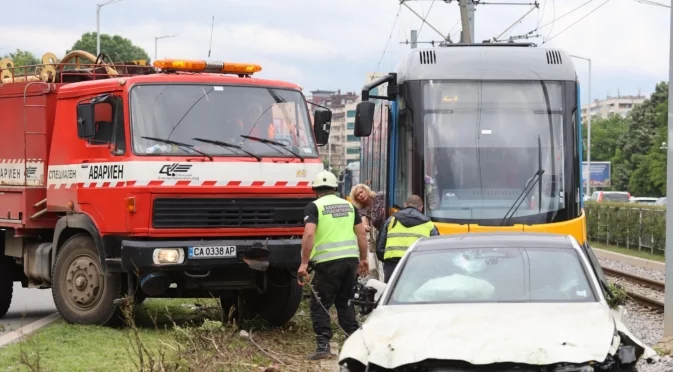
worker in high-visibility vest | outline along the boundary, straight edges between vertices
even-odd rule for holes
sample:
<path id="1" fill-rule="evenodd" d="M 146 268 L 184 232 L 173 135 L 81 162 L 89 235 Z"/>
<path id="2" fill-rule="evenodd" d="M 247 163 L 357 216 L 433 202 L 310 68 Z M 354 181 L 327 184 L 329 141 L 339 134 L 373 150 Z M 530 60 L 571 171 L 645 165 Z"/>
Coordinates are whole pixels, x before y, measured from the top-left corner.
<path id="1" fill-rule="evenodd" d="M 302 258 L 298 273 L 299 282 L 302 286 L 308 274 L 309 261 L 313 263 L 315 274 L 311 284 L 315 293 L 311 293 L 310 312 L 317 343 L 316 352 L 308 357 L 312 360 L 331 358 L 330 341 L 333 335 L 331 327 L 331 318 L 328 310 L 334 304 L 338 314 L 339 325 L 350 335 L 359 328 L 353 305 L 349 304 L 357 278 L 358 272 L 363 276 L 367 274 L 368 270 L 366 233 L 360 217 L 353 204 L 335 195 L 338 186 L 336 177 L 331 172 L 322 171 L 315 177 L 312 187 L 318 198 L 306 206 L 304 220 L 305 226 L 302 242 Z"/>
<path id="2" fill-rule="evenodd" d="M 423 207 L 423 201 L 418 195 L 411 195 L 404 204 L 404 209 L 397 212 L 387 219 L 383 226 L 377 238 L 377 246 L 376 251 L 378 260 L 383 261 L 384 281 L 387 283 L 400 260 L 405 254 L 407 249 L 420 238 L 439 235 L 439 232 L 428 216 L 422 213 Z"/>

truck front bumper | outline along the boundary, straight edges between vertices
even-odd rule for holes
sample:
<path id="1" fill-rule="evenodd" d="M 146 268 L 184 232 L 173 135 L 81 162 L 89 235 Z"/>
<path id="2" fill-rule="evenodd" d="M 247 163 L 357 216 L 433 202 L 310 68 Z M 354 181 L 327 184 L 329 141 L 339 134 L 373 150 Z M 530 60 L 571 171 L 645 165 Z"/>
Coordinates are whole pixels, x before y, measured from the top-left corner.
<path id="1" fill-rule="evenodd" d="M 295 270 L 299 267 L 301 260 L 301 239 L 247 240 L 163 240 L 151 241 L 121 240 L 121 261 L 117 260 L 120 271 L 133 273 L 153 271 L 166 271 L 205 270 L 246 266 L 259 271 L 265 271 L 267 267 L 274 267 Z M 189 253 L 190 247 L 233 247 L 237 250 L 234 257 L 198 258 L 190 257 Z M 180 262 L 174 263 L 159 263 L 156 256 L 160 249 L 177 249 L 180 253 Z"/>
<path id="2" fill-rule="evenodd" d="M 129 273 L 130 277 L 136 277 L 143 292 L 150 297 L 208 297 L 214 293 L 230 291 L 252 290 L 264 294 L 269 280 L 276 280 L 279 274 L 286 280 L 292 280 L 292 274 L 296 273 L 301 261 L 301 239 L 247 240 L 165 240 L 143 241 L 127 239 L 121 241 L 121 257 L 106 260 L 108 271 Z M 212 251 L 214 246 L 221 255 L 229 247 L 235 247 L 235 254 L 225 257 L 193 257 L 190 253 L 190 247 L 202 247 L 205 252 L 206 246 Z M 172 251 L 163 257 L 163 263 L 159 258 L 160 252 Z M 168 256 L 172 262 L 165 262 Z M 268 268 L 273 268 L 271 273 Z"/>

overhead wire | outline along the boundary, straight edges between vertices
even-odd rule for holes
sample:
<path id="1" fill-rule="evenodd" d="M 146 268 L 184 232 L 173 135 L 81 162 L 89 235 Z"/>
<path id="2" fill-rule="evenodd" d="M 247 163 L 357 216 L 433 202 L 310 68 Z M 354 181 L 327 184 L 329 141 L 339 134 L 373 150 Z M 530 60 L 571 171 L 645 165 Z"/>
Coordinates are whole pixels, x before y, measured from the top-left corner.
<path id="1" fill-rule="evenodd" d="M 541 27 L 540 26 L 541 21 L 544 19 L 544 16 L 546 8 L 548 1 L 549 0 L 545 0 L 544 2 L 544 6 L 543 7 L 541 16 L 538 17 L 537 28 Z"/>
<path id="2" fill-rule="evenodd" d="M 422 24 L 421 25 L 419 28 L 417 35 L 420 35 L 421 32 L 426 22 L 425 22 L 427 19 L 436 0 L 432 0 L 432 2 L 429 8 L 427 13 L 424 15 Z"/>
<path id="3" fill-rule="evenodd" d="M 552 33 L 556 20 L 556 15 L 555 0 L 552 0 L 553 10 L 553 19 L 552 23 L 551 28 L 547 36 L 547 40 Z M 543 37 L 543 44 L 545 42 Z"/>
<path id="4" fill-rule="evenodd" d="M 374 71 L 373 70 L 374 73 L 378 72 L 378 70 L 389 45 L 391 39 L 401 11 L 402 7 L 402 5 L 400 4 L 392 26 L 384 48 L 381 55 L 376 67 Z"/>
<path id="5" fill-rule="evenodd" d="M 536 28 L 528 33 L 528 34 L 532 34 L 548 26 L 574 12 L 590 3 L 595 0 L 589 0 L 577 7 L 562 15 L 558 17 L 554 16 L 553 20 L 541 26 Z"/>
<path id="6" fill-rule="evenodd" d="M 634 0 L 634 1 L 645 4 L 658 6 L 667 8 L 671 8 L 671 6 L 657 2 L 648 0 Z"/>
<path id="7" fill-rule="evenodd" d="M 606 0 L 597 7 L 592 10 L 588 13 L 570 25 L 558 33 L 544 41 L 541 45 L 543 45 L 548 42 L 552 40 L 561 34 L 593 13 L 609 2 L 611 0 Z"/>

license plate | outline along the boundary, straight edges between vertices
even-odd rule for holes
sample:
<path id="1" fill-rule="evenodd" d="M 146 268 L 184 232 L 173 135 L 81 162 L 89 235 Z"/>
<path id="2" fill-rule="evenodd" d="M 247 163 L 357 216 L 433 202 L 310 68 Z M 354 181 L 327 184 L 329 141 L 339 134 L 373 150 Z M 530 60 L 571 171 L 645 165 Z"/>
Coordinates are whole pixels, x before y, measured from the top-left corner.
<path id="1" fill-rule="evenodd" d="M 227 258 L 236 257 L 236 246 L 195 246 L 193 247 L 189 247 L 188 252 L 188 258 L 192 259 L 205 258 Z"/>

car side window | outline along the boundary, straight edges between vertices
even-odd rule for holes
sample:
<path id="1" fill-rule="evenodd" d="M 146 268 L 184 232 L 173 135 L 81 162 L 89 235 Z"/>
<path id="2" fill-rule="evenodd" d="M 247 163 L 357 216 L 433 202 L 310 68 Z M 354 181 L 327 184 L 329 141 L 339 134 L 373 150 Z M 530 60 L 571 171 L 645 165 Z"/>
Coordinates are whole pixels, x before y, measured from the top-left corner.
<path id="1" fill-rule="evenodd" d="M 104 100 L 94 104 L 94 127 L 95 131 L 93 137 L 86 140 L 90 146 L 98 146 L 113 145 L 113 154 L 122 156 L 125 152 L 125 136 L 123 114 L 123 102 L 120 97 L 110 96 Z"/>

